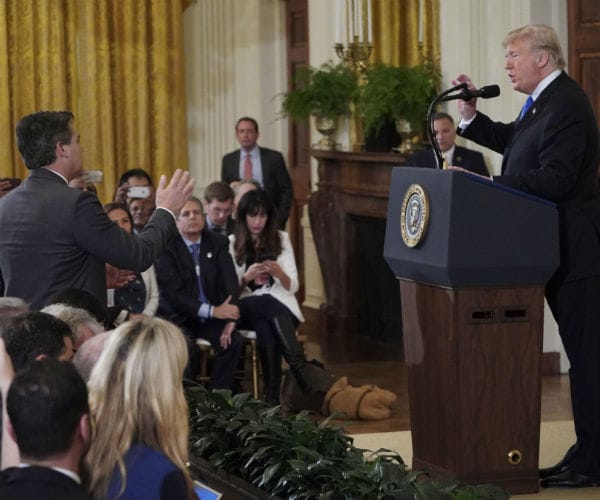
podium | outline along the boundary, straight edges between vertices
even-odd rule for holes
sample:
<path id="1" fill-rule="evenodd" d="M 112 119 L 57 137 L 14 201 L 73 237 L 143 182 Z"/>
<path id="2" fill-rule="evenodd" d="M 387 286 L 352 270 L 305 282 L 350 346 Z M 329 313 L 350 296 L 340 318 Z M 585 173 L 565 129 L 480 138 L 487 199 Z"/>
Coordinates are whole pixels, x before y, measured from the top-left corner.
<path id="1" fill-rule="evenodd" d="M 384 257 L 400 282 L 413 450 L 413 469 L 453 478 L 472 484 L 494 483 L 514 494 L 537 492 L 541 399 L 541 365 L 543 330 L 544 286 L 559 264 L 558 216 L 555 204 L 463 172 L 406 167 L 393 169 L 385 240 Z"/>

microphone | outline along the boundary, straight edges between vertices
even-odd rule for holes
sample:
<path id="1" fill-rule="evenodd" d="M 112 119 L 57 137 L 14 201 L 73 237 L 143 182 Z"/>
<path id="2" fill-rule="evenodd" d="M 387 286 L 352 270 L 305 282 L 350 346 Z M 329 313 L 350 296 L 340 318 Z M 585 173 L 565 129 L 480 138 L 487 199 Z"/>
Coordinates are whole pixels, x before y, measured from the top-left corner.
<path id="1" fill-rule="evenodd" d="M 482 87 L 478 90 L 471 90 L 467 88 L 463 88 L 463 89 L 460 93 L 444 97 L 442 100 L 444 101 L 448 101 L 457 99 L 461 99 L 465 101 L 468 101 L 474 98 L 480 97 L 484 99 L 499 97 L 500 93 L 500 89 L 498 85 L 488 85 Z"/>

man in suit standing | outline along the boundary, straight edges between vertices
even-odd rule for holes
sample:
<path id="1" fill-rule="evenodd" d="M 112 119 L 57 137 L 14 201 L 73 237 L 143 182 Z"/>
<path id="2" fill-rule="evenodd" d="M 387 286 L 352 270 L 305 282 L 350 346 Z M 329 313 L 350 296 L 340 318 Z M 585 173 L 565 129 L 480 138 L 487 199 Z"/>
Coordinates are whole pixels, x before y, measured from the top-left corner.
<path id="1" fill-rule="evenodd" d="M 109 219 L 96 196 L 91 193 L 68 187 L 69 181 L 83 174 L 82 149 L 72 113 L 65 111 L 46 111 L 26 115 L 17 124 L 17 139 L 19 150 L 26 166 L 32 172 L 23 184 L 0 199 L 0 270 L 5 283 L 5 295 L 19 297 L 29 303 L 32 309 L 41 309 L 55 292 L 72 288 L 86 290 L 106 304 L 106 281 L 105 262 L 119 269 L 142 271 L 149 267 L 177 233 L 174 214 L 178 212 L 193 188 L 193 181 L 187 172 L 176 171 L 168 185 L 163 175 L 156 193 L 157 208 L 143 232 L 137 237 L 126 233 Z"/>
<path id="2" fill-rule="evenodd" d="M 88 447 L 90 438 L 90 426 L 87 387 L 72 364 L 51 359 L 47 359 L 29 364 L 15 375 L 6 396 L 6 406 L 9 419 L 7 423 L 8 431 L 17 444 L 22 466 L 7 468 L 0 473 L 0 498 L 27 500 L 42 498 L 49 500 L 85 500 L 90 499 L 81 486 L 80 471 L 81 460 Z"/>
<path id="3" fill-rule="evenodd" d="M 470 171 L 487 177 L 489 173 L 482 154 L 480 152 L 456 145 L 455 141 L 456 135 L 456 130 L 453 119 L 449 114 L 439 112 L 434 114 L 433 123 L 436 141 L 448 165 L 458 166 Z M 433 149 L 429 149 L 419 151 L 412 155 L 408 160 L 408 165 L 412 166 L 436 168 L 436 162 Z"/>
<path id="4" fill-rule="evenodd" d="M 461 135 L 504 154 L 501 175 L 492 177 L 493 181 L 557 202 L 559 215 L 560 266 L 546 287 L 546 298 L 559 327 L 559 332 L 571 365 L 569 370 L 574 423 L 577 439 L 562 461 L 552 467 L 540 470 L 541 485 L 545 487 L 587 487 L 600 485 L 600 308 L 600 204 L 598 192 L 599 130 L 589 100 L 582 89 L 564 71 L 565 63 L 556 33 L 551 27 L 543 25 L 528 25 L 508 33 L 504 41 L 506 69 L 514 90 L 529 96 L 518 118 L 509 124 L 497 123 L 476 110 L 476 99 L 459 103 Z M 454 83 L 463 82 L 474 88 L 469 76 L 460 75 Z"/>
<path id="5" fill-rule="evenodd" d="M 229 253 L 229 242 L 227 238 L 205 228 L 202 200 L 192 196 L 186 202 L 178 216 L 177 223 L 181 236 L 174 239 L 167 250 L 154 264 L 160 291 L 159 307 L 157 314 L 181 327 L 189 340 L 191 371 L 195 372 L 193 361 L 197 358 L 195 340 L 200 337 L 209 341 L 216 353 L 211 375 L 210 389 L 232 389 L 235 371 L 243 349 L 243 340 L 235 329 L 235 323 L 239 318 L 237 299 L 239 286 L 232 258 Z"/>
<path id="6" fill-rule="evenodd" d="M 241 117 L 236 124 L 236 137 L 242 149 L 240 149 L 225 155 L 222 160 L 221 180 L 229 183 L 243 179 L 255 179 L 268 194 L 277 210 L 281 229 L 283 229 L 289 216 L 293 195 L 291 180 L 283 157 L 280 152 L 258 146 L 259 129 L 258 124 L 252 117 Z"/>

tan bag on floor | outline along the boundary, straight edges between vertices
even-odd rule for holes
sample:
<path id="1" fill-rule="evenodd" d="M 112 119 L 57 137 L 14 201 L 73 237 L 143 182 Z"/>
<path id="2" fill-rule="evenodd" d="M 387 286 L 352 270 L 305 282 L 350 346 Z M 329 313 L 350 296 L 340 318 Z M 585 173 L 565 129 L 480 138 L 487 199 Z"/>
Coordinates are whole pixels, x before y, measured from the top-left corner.
<path id="1" fill-rule="evenodd" d="M 326 394 L 321 412 L 325 415 L 329 415 L 333 413 L 344 413 L 348 419 L 381 420 L 389 418 L 391 414 L 391 405 L 396 401 L 397 397 L 395 394 L 387 390 L 371 385 L 367 385 L 356 387 L 349 385 L 347 377 L 343 377 L 338 380 L 335 383 Z"/>

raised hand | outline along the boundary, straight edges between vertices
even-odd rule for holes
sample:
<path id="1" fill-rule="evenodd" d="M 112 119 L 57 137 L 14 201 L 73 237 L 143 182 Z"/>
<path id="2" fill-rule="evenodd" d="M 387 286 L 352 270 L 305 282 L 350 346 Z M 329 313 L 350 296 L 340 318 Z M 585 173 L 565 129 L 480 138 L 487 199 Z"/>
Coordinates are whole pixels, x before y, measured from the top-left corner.
<path id="1" fill-rule="evenodd" d="M 161 176 L 156 194 L 156 206 L 164 208 L 169 210 L 176 214 L 182 209 L 188 197 L 192 194 L 194 183 L 194 179 L 190 176 L 189 172 L 177 169 L 168 184 L 165 174 Z"/>
<path id="2" fill-rule="evenodd" d="M 458 100 L 458 110 L 464 120 L 471 120 L 475 115 L 477 110 L 476 107 L 477 99 L 475 98 L 468 101 L 464 101 L 461 99 Z M 461 83 L 467 83 L 468 88 L 471 90 L 476 90 L 475 86 L 472 82 L 469 76 L 464 74 L 460 74 L 456 79 L 452 81 L 452 85 L 457 85 Z"/>

